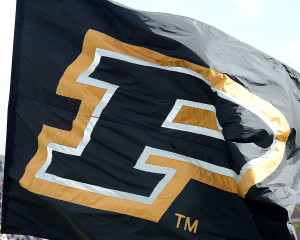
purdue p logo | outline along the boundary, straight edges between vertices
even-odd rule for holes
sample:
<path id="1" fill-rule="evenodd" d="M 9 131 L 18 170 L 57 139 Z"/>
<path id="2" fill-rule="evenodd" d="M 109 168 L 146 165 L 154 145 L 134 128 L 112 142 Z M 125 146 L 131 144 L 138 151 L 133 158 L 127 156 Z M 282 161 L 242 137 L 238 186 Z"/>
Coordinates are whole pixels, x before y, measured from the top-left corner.
<path id="1" fill-rule="evenodd" d="M 80 108 L 70 132 L 44 125 L 38 139 L 39 148 L 27 167 L 20 183 L 26 189 L 35 193 L 93 208 L 116 212 L 158 222 L 165 212 L 191 179 L 193 179 L 226 191 L 238 194 L 243 198 L 250 187 L 264 179 L 274 172 L 282 160 L 286 141 L 290 131 L 286 119 L 274 106 L 251 93 L 225 75 L 183 60 L 170 57 L 148 49 L 126 44 L 97 31 L 89 30 L 85 37 L 82 53 L 66 70 L 59 83 L 56 93 L 67 97 L 81 100 Z M 237 173 L 229 167 L 223 166 L 213 159 L 214 153 L 193 154 L 197 148 L 192 146 L 181 153 L 172 150 L 173 146 L 182 144 L 179 139 L 183 137 L 193 145 L 191 139 L 196 137 L 211 139 L 214 143 L 225 143 L 221 127 L 216 116 L 216 109 L 213 103 L 216 97 L 222 98 L 240 105 L 250 111 L 263 121 L 274 132 L 273 142 L 265 154 L 248 162 Z M 91 180 L 85 181 L 75 176 L 71 178 L 67 173 L 56 173 L 51 167 L 54 157 L 59 155 L 70 158 L 69 163 L 76 162 L 80 167 L 85 159 L 98 159 L 90 163 Z M 139 81 L 133 82 L 129 72 L 126 72 L 126 67 L 134 67 L 136 75 L 148 73 L 149 79 L 143 83 Z M 111 170 L 117 171 L 128 168 L 128 177 L 115 176 L 116 181 L 110 176 Z M 109 61 L 113 61 L 114 65 L 123 64 L 122 71 L 114 71 Z M 193 91 L 199 91 L 203 88 L 203 96 L 189 97 Z M 101 173 L 97 174 L 94 164 L 103 168 Z M 88 148 L 95 148 L 94 153 L 88 155 Z M 119 149 L 118 154 L 114 155 L 114 145 Z M 199 84 L 199 90 L 192 88 L 193 84 Z M 143 180 L 149 189 L 143 189 Z M 130 187 L 128 182 L 138 187 Z M 157 81 L 161 77 L 166 81 Z M 104 182 L 97 180 L 101 176 Z M 137 86 L 140 91 L 134 91 Z M 175 91 L 179 96 L 173 96 Z M 131 129 L 137 129 L 135 134 Z M 105 155 L 111 155 L 107 160 Z M 126 113 L 131 112 L 130 118 Z M 114 78 L 110 76 L 120 74 Z M 109 127 L 110 122 L 115 125 Z M 122 186 L 116 187 L 119 182 Z"/>

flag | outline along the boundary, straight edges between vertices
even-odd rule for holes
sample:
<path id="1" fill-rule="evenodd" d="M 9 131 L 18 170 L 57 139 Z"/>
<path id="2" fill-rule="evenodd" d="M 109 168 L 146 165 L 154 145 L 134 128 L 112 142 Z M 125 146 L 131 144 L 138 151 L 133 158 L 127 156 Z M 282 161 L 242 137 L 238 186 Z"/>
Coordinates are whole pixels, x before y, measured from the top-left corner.
<path id="1" fill-rule="evenodd" d="M 137 11 L 106 0 L 19 0 L 17 6 L 13 61 L 8 116 L 3 208 L 1 232 L 23 234 L 52 239 L 72 240 L 77 239 L 129 240 L 146 239 L 158 240 L 177 239 L 247 239 L 251 240 L 268 239 L 296 239 L 291 219 L 299 180 L 300 74 L 279 61 L 209 25 L 189 18 L 167 14 Z"/>

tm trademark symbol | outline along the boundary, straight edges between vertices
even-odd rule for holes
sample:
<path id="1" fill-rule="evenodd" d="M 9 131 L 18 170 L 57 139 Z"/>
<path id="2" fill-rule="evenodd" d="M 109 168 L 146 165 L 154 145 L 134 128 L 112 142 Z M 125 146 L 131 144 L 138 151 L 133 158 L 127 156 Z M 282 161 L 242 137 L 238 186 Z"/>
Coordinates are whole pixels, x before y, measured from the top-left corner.
<path id="1" fill-rule="evenodd" d="M 183 219 L 185 220 L 184 227 L 183 227 L 185 231 L 188 230 L 190 232 L 196 233 L 197 231 L 197 229 L 199 221 L 197 220 L 196 219 L 192 225 L 191 226 L 191 222 L 190 217 L 185 216 L 181 214 L 175 213 L 175 216 L 179 217 L 178 218 L 176 228 L 180 228 L 181 224 L 181 220 Z"/>

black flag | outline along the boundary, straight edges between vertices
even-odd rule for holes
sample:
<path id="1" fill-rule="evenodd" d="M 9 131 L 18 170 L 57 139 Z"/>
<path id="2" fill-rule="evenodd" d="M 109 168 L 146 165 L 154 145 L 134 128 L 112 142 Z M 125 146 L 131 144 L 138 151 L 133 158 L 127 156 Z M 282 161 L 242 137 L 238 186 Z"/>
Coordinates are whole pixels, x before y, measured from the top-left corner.
<path id="1" fill-rule="evenodd" d="M 19 0 L 17 10 L 12 74 L 8 118 L 2 225 L 1 232 L 32 235 L 52 239 L 72 240 L 77 239 L 131 240 L 146 239 L 159 240 L 170 239 L 242 239 L 257 240 L 262 239 L 283 240 L 296 238 L 290 216 L 293 210 L 299 180 L 300 74 L 273 58 L 208 25 L 189 18 L 167 14 L 136 11 L 105 0 Z"/>

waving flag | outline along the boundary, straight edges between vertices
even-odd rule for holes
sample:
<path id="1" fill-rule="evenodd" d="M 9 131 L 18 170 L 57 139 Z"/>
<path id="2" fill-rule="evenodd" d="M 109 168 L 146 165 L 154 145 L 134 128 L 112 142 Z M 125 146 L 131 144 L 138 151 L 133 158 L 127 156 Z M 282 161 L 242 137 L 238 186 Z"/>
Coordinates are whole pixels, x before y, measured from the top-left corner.
<path id="1" fill-rule="evenodd" d="M 72 240 L 77 239 L 154 239 L 254 239 L 295 239 L 294 229 L 290 220 L 299 180 L 300 74 L 282 63 L 210 26 L 192 19 L 168 14 L 140 12 L 103 0 L 43 0 L 19 0 L 17 6 L 17 11 L 13 63 L 8 119 L 2 226 L 1 232 L 25 234 L 52 239 Z"/>

